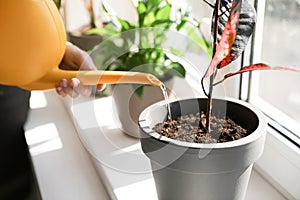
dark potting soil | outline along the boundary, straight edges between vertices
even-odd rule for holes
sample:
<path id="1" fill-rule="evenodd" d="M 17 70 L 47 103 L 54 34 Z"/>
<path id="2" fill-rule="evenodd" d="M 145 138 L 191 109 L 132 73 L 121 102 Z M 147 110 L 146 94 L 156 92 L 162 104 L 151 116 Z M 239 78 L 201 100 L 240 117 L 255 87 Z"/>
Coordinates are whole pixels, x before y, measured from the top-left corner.
<path id="1" fill-rule="evenodd" d="M 214 116 L 211 117 L 211 124 L 210 131 L 208 134 L 205 127 L 206 125 L 206 115 L 203 113 L 198 113 L 195 115 L 188 115 L 182 116 L 174 120 L 168 120 L 161 123 L 156 124 L 153 130 L 160 134 L 169 138 L 181 141 L 189 142 L 194 143 L 220 143 L 237 140 L 244 137 L 248 135 L 247 130 L 238 125 L 232 120 L 229 118 L 218 118 Z"/>

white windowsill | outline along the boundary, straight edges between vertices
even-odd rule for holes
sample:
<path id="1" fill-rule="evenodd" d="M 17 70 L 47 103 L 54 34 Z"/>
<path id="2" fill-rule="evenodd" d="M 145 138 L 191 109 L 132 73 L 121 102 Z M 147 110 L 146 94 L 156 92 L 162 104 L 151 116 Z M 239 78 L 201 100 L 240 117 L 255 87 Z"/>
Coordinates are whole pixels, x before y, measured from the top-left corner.
<path id="1" fill-rule="evenodd" d="M 300 191 L 298 185 L 300 178 L 300 149 L 295 145 L 287 139 L 278 133 L 277 131 L 270 127 L 268 129 L 268 133 L 266 141 L 264 154 L 256 165 L 257 170 L 259 170 L 265 177 L 270 182 L 282 193 L 289 199 L 300 199 Z M 300 134 L 299 129 L 299 124 L 294 121 L 288 116 L 273 106 L 269 103 L 258 97 L 250 100 L 250 102 L 258 107 L 272 119 L 268 118 L 271 124 L 296 142 L 300 143 L 299 137 L 295 136 Z M 282 127 L 286 127 L 293 131 L 295 131 L 294 134 L 286 130 Z M 278 121 L 282 125 L 273 124 L 272 120 Z"/>
<path id="2" fill-rule="evenodd" d="M 146 195 L 151 199 L 156 199 L 155 189 L 148 159 L 141 152 L 139 141 L 122 133 L 116 124 L 110 97 L 95 98 L 80 98 L 74 101 L 60 98 L 53 90 L 44 92 L 33 92 L 31 103 L 32 109 L 26 127 L 26 137 L 32 154 L 33 162 L 41 192 L 44 199 L 121 199 L 144 199 Z M 279 154 L 273 147 L 279 147 L 278 138 L 269 132 L 264 154 L 254 168 L 247 191 L 246 200 L 259 199 L 270 199 L 275 200 L 298 199 L 292 196 L 298 191 L 296 182 L 299 178 L 300 172 L 283 169 L 287 166 L 293 166 L 298 163 L 296 157 L 291 157 L 291 160 L 280 165 L 278 159 L 288 156 L 298 156 L 294 154 L 290 155 L 287 148 L 280 148 Z M 287 182 L 292 188 L 291 192 L 287 192 L 286 188 L 278 187 L 282 182 L 282 174 L 287 174 L 283 177 L 288 177 Z M 275 176 L 270 174 L 272 165 L 284 171 Z M 146 173 L 136 174 L 141 168 Z M 273 185 L 277 186 L 276 190 Z"/>
<path id="3" fill-rule="evenodd" d="M 138 140 L 125 135 L 119 130 L 112 126 L 113 117 L 112 119 L 111 101 L 110 97 L 100 98 L 95 100 L 88 98 L 72 107 L 66 105 L 67 111 L 64 107 L 62 101 L 69 105 L 72 101 L 59 98 L 54 91 L 49 91 L 45 92 L 33 92 L 31 105 L 33 108 L 30 114 L 26 128 L 26 137 L 29 144 L 38 181 L 42 195 L 45 200 L 49 199 L 64 200 L 68 199 L 77 200 L 86 199 L 90 200 L 103 199 L 118 199 L 122 200 L 133 199 L 155 199 L 155 188 L 151 173 L 137 174 L 119 171 L 108 166 L 106 161 L 96 158 L 103 155 L 102 159 L 110 159 L 109 162 L 119 167 L 125 164 L 130 164 L 130 159 L 135 157 L 128 157 L 127 152 L 141 152 Z M 286 200 L 283 196 L 268 183 L 254 168 L 250 180 L 246 197 L 246 200 L 263 199 L 282 200 Z M 150 167 L 146 158 L 139 154 L 140 157 L 135 162 L 141 166 Z M 73 120 L 69 115 L 70 107 L 75 113 Z M 77 124 L 76 130 L 73 123 Z M 95 116 L 99 117 L 95 122 Z"/>
<path id="4" fill-rule="evenodd" d="M 45 92 L 39 91 L 37 92 L 32 92 L 31 103 L 31 108 L 25 128 L 25 135 L 30 151 L 41 195 L 43 200 L 109 200 L 108 196 L 102 182 L 99 178 L 86 150 L 82 145 L 79 139 L 71 118 L 57 94 L 53 91 L 47 91 Z"/>

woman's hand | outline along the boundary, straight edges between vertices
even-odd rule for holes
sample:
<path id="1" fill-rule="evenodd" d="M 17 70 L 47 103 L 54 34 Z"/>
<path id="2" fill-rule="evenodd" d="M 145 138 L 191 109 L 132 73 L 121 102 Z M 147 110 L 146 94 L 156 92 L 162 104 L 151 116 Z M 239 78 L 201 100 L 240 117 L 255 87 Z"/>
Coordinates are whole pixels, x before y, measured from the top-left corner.
<path id="1" fill-rule="evenodd" d="M 88 70 L 96 70 L 96 68 L 91 58 L 88 54 L 88 53 L 82 50 L 76 46 L 69 43 L 67 43 L 65 53 L 63 58 L 59 66 L 61 69 L 70 70 L 77 70 L 81 69 Z M 65 79 L 63 79 L 57 84 L 56 89 L 57 93 L 62 96 L 66 96 L 68 95 L 72 97 L 77 97 L 78 95 L 89 96 L 90 96 L 92 91 L 92 87 L 90 86 L 85 86 L 79 83 L 81 82 L 77 78 L 73 78 L 73 79 L 69 81 Z M 104 85 L 99 84 L 98 86 L 97 84 L 97 90 L 103 90 L 106 86 Z"/>

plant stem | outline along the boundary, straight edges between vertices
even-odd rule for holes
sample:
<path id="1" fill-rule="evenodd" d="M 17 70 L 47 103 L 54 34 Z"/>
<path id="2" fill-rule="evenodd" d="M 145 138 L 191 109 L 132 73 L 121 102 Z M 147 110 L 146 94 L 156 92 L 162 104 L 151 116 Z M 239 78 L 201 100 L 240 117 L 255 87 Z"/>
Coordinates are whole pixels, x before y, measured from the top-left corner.
<path id="1" fill-rule="evenodd" d="M 213 84 L 212 84 L 214 77 L 213 79 L 213 75 L 210 77 L 209 90 L 207 97 L 208 97 L 207 103 L 206 118 L 206 130 L 208 134 L 210 131 L 210 122 L 212 107 L 212 98 Z"/>
<path id="2" fill-rule="evenodd" d="M 212 109 L 212 99 L 213 85 L 214 79 L 216 75 L 216 70 L 210 77 L 208 96 L 206 115 L 206 125 L 207 133 L 211 132 L 210 131 L 210 121 Z M 213 27 L 214 25 L 213 46 L 213 57 L 215 54 L 218 43 L 217 39 L 218 31 L 219 12 L 220 8 L 220 0 L 216 0 L 216 2 L 214 8 L 214 13 L 215 13 L 214 17 L 214 22 Z"/>
<path id="3" fill-rule="evenodd" d="M 214 5 L 209 2 L 210 1 L 204 0 L 203 0 L 206 4 L 213 8 L 214 8 Z"/>

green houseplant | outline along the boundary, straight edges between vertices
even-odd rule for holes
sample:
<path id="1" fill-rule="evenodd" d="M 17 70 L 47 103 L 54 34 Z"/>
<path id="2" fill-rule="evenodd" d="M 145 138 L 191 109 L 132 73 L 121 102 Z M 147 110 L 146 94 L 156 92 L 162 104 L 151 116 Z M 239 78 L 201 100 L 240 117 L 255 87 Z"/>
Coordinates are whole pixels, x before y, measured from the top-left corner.
<path id="1" fill-rule="evenodd" d="M 202 86 L 207 78 L 209 81 L 208 93 L 203 87 L 204 92 L 208 98 L 201 99 L 197 98 L 174 101 L 170 103 L 172 119 L 166 120 L 167 112 L 163 101 L 150 106 L 143 111 L 139 118 L 142 148 L 144 152 L 150 159 L 154 178 L 159 199 L 201 199 L 240 200 L 244 198 L 253 163 L 257 161 L 263 152 L 266 128 L 266 121 L 262 113 L 248 103 L 232 99 L 212 99 L 212 92 L 214 86 L 235 75 L 255 70 L 287 70 L 300 71 L 298 68 L 282 67 L 271 67 L 262 63 L 246 66 L 235 72 L 227 74 L 220 81 L 216 81 L 218 69 L 225 67 L 239 56 L 244 50 L 248 40 L 254 28 L 255 20 L 255 8 L 246 0 L 218 0 L 213 4 L 205 0 L 214 10 L 212 22 L 213 57 L 202 79 Z M 224 134 L 213 128 L 216 122 L 212 122 L 214 115 L 223 119 L 231 118 L 245 128 L 247 135 L 241 138 L 236 138 L 238 132 Z M 205 119 L 196 117 L 189 119 L 190 125 L 182 123 L 189 116 L 201 111 L 206 114 Z M 188 129 L 193 142 L 183 139 L 180 133 L 185 131 Z M 191 127 L 193 122 L 199 128 L 195 133 Z M 225 135 L 230 136 L 228 140 L 223 141 Z M 157 124 L 162 129 L 154 129 Z M 224 122 L 222 129 L 229 124 Z M 171 123 L 161 123 L 167 121 Z"/>
<path id="2" fill-rule="evenodd" d="M 147 0 L 140 0 L 138 1 L 132 1 L 134 6 L 134 11 L 137 16 L 137 20 L 132 23 L 118 16 L 111 14 L 111 21 L 103 28 L 93 29 L 94 33 L 102 34 L 104 38 L 102 43 L 94 49 L 91 55 L 94 59 L 97 66 L 101 66 L 100 69 L 105 70 L 134 71 L 139 71 L 153 74 L 161 80 L 166 83 L 168 88 L 172 88 L 172 77 L 176 77 L 185 78 L 186 71 L 182 63 L 178 61 L 178 57 L 180 57 L 185 48 L 178 49 L 172 45 L 165 47 L 168 42 L 168 37 L 180 32 L 189 32 L 193 41 L 197 42 L 208 54 L 211 54 L 210 42 L 204 38 L 196 28 L 201 25 L 190 16 L 189 10 L 174 8 L 173 4 L 166 0 L 157 0 L 153 1 Z M 122 130 L 131 136 L 138 137 L 138 116 L 145 107 L 164 98 L 159 88 L 154 88 L 150 86 L 136 85 L 115 85 L 112 94 L 115 107 L 117 111 Z M 105 10 L 109 13 L 108 9 Z"/>
<path id="3" fill-rule="evenodd" d="M 201 26 L 196 20 L 192 18 L 189 11 L 176 8 L 167 0 L 157 0 L 153 1 L 145 0 L 134 1 L 133 2 L 138 21 L 130 22 L 118 16 L 111 14 L 106 10 L 110 14 L 111 22 L 107 24 L 104 28 L 96 28 L 91 31 L 96 34 L 103 34 L 105 42 L 99 45 L 102 48 L 97 51 L 96 60 L 98 66 L 105 70 L 110 70 L 131 71 L 138 66 L 147 64 L 147 66 L 138 69 L 152 74 L 159 78 L 170 75 L 174 76 L 185 77 L 186 72 L 182 64 L 169 55 L 181 56 L 182 52 L 175 48 L 171 48 L 166 51 L 164 44 L 167 39 L 166 33 L 171 30 L 178 32 L 186 30 L 192 39 L 202 47 L 207 54 L 211 56 L 212 52 L 210 42 L 201 35 L 201 32 L 197 33 L 196 26 Z M 139 87 L 135 94 L 142 95 L 143 87 Z M 190 25 L 193 23 L 197 23 L 193 30 Z"/>

